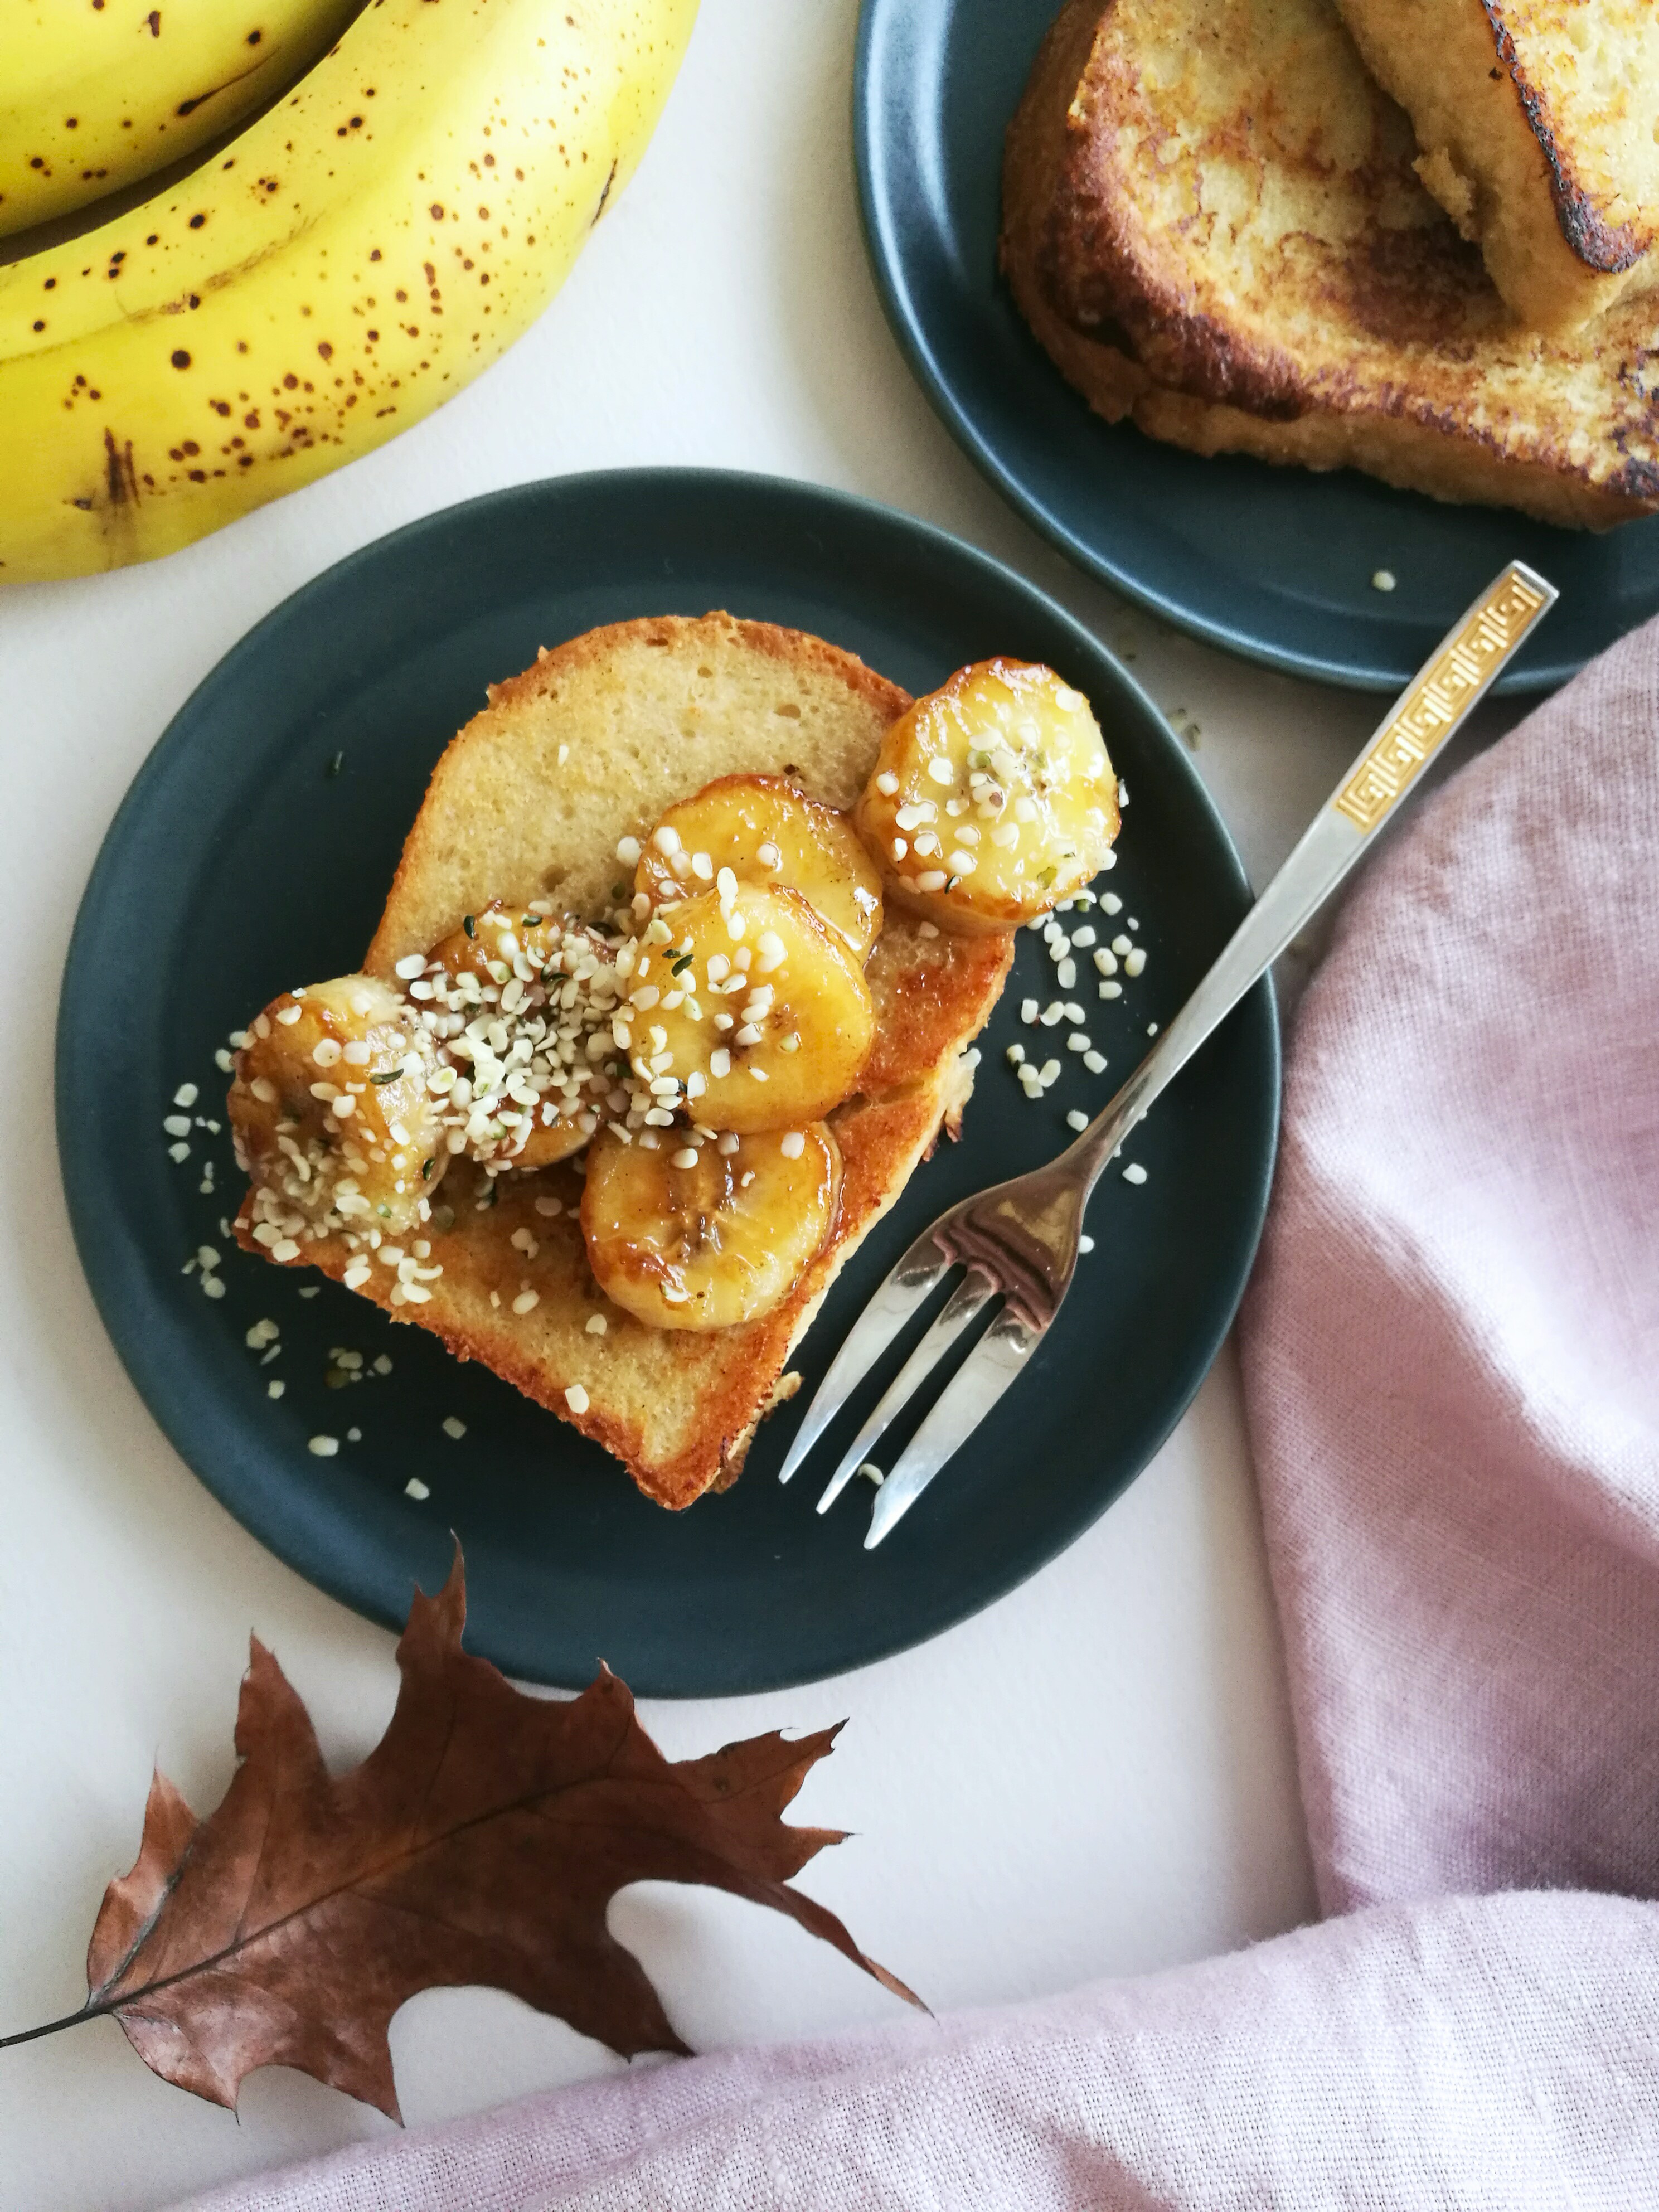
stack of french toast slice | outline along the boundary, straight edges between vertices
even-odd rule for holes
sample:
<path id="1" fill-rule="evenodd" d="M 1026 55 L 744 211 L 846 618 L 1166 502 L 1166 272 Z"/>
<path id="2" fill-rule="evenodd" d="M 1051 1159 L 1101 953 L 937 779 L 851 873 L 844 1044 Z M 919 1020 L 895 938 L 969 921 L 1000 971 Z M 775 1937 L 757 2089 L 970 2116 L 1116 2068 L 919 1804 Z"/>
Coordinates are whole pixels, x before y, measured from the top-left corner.
<path id="1" fill-rule="evenodd" d="M 1508 505 L 1555 524 L 1602 528 L 1659 507 L 1659 429 L 1654 367 L 1659 272 L 1659 10 L 1639 0 L 1068 0 L 1045 42 L 1007 137 L 1001 257 L 1016 301 L 1049 356 L 1099 414 L 1201 454 L 1236 452 L 1318 469 L 1349 466 L 1440 499 Z"/>

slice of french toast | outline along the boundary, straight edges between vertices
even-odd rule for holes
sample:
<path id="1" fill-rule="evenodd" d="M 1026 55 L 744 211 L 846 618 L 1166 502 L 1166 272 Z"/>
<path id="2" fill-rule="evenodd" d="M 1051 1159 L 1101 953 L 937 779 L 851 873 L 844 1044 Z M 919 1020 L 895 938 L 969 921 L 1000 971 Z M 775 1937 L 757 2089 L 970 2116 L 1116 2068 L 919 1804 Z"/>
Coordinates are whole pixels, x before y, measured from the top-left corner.
<path id="1" fill-rule="evenodd" d="M 890 909 L 866 969 L 878 1025 L 858 1092 L 829 1116 L 843 1163 L 838 1208 L 830 1237 L 783 1305 L 752 1322 L 704 1333 L 662 1329 L 638 1321 L 602 1295 L 589 1266 L 579 1217 L 584 1160 L 489 1178 L 464 1158 L 453 1163 L 434 1197 L 427 1301 L 393 1307 L 392 1273 L 377 1268 L 359 1293 L 435 1333 L 459 1358 L 477 1359 L 613 1452 L 650 1498 L 677 1510 L 736 1477 L 759 1418 L 793 1391 L 787 1361 L 838 1271 L 963 1105 L 973 1080 L 968 1048 L 992 1011 L 1012 960 L 1012 938 L 951 936 Z M 725 775 L 776 774 L 840 810 L 852 806 L 873 767 L 884 733 L 910 703 L 908 695 L 842 649 L 799 632 L 719 614 L 629 622 L 579 636 L 501 685 L 439 760 L 364 969 L 388 981 L 404 957 L 423 952 L 490 902 L 552 899 L 578 915 L 599 915 L 615 906 L 625 870 L 615 857 L 619 840 L 645 836 L 667 807 Z M 341 1280 L 352 1256 L 338 1239 L 307 1245 L 305 1258 Z M 240 1240 L 254 1250 L 247 1206 L 237 1220 Z"/>
<path id="2" fill-rule="evenodd" d="M 1363 58 L 1382 85 L 1411 115 L 1420 150 L 1416 171 L 1466 237 L 1480 246 L 1498 290 L 1528 325 L 1562 336 L 1580 329 L 1626 297 L 1650 291 L 1659 279 L 1659 13 L 1650 0 L 1337 0 Z"/>
<path id="3" fill-rule="evenodd" d="M 1601 528 L 1659 507 L 1659 422 L 1650 368 L 1650 317 L 1642 301 L 1628 299 L 1577 338 L 1550 339 L 1519 328 L 1479 258 L 1417 178 L 1412 125 L 1367 73 L 1331 0 L 1068 0 L 1045 42 L 1006 141 L 1001 261 L 1017 303 L 1059 368 L 1103 416 L 1200 453 L 1237 452 L 1321 470 L 1350 466 L 1444 500 L 1509 505 L 1552 522 Z"/>

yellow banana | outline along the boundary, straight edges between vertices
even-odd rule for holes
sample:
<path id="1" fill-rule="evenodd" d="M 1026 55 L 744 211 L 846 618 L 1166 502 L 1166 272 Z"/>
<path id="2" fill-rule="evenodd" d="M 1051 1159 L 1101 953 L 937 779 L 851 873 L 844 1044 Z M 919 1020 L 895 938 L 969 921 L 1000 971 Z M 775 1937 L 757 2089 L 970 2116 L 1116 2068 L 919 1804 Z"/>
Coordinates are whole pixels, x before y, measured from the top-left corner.
<path id="1" fill-rule="evenodd" d="M 6 0 L 0 7 L 0 236 L 67 213 L 178 160 L 231 127 L 311 67 L 350 21 L 358 0 Z"/>
<path id="2" fill-rule="evenodd" d="M 163 555 L 375 447 L 439 406 L 520 336 L 559 286 L 593 223 L 635 167 L 672 82 L 696 15 L 696 0 L 373 0 L 331 51 L 282 102 L 182 182 L 91 232 L 0 270 L 0 581 L 74 575 Z"/>

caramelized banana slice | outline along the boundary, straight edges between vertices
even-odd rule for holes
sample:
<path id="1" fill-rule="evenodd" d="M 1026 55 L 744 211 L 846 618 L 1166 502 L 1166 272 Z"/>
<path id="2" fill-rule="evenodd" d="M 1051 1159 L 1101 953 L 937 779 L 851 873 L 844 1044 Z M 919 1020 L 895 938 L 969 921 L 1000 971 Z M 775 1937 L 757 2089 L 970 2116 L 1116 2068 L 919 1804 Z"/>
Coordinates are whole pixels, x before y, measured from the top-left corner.
<path id="1" fill-rule="evenodd" d="M 970 933 L 1011 928 L 1036 917 L 1080 889 L 1105 865 L 1119 825 L 1115 775 L 1087 700 L 1045 666 L 996 659 L 957 672 L 939 690 L 916 702 L 886 734 L 876 767 L 855 811 L 855 821 L 896 901 L 956 931 Z"/>
<path id="2" fill-rule="evenodd" d="M 701 1331 L 730 1327 L 769 1312 L 787 1297 L 825 1241 L 834 1219 L 842 1176 L 840 1152 L 828 1127 L 817 1121 L 793 1131 L 699 1141 L 671 1131 L 653 1150 L 605 1131 L 590 1152 L 580 1221 L 594 1276 L 609 1298 L 640 1319 L 662 1328 Z"/>
<path id="3" fill-rule="evenodd" d="M 799 792 L 781 777 L 758 775 L 723 777 L 667 810 L 645 844 L 636 869 L 635 887 L 659 905 L 694 896 L 714 884 L 719 870 L 728 867 L 738 883 L 793 890 L 841 934 L 860 959 L 866 955 L 881 927 L 880 878 L 848 817 Z"/>
<path id="4" fill-rule="evenodd" d="M 568 919 L 493 902 L 434 947 L 426 973 L 435 963 L 452 981 L 465 976 L 477 980 L 477 1000 L 470 995 L 465 1010 L 476 1016 L 518 981 L 520 1000 L 536 983 L 554 991 L 585 962 L 608 963 L 614 956 L 601 937 Z M 515 1123 L 490 1145 L 471 1146 L 475 1155 L 504 1155 L 514 1168 L 526 1171 L 544 1168 L 578 1152 L 590 1140 L 600 1099 L 573 1091 L 561 1097 L 550 1090 L 531 1104 L 514 1100 L 507 1107 Z M 521 1119 L 526 1114 L 532 1125 L 520 1141 Z"/>
<path id="5" fill-rule="evenodd" d="M 694 1120 L 715 1129 L 744 1133 L 795 1127 L 820 1117 L 852 1091 L 874 1037 L 875 1012 L 860 964 L 843 941 L 796 892 L 742 886 L 723 868 L 714 892 L 669 907 L 659 919 L 672 933 L 671 943 L 651 953 L 643 988 L 636 969 L 624 1029 L 634 1074 L 648 1084 L 665 1108 L 684 1107 Z"/>
<path id="6" fill-rule="evenodd" d="M 422 1217 L 422 1204 L 442 1176 L 449 1158 L 428 1080 L 437 1065 L 433 1041 L 398 994 L 374 978 L 356 974 L 283 994 L 254 1019 L 238 1059 L 228 1106 L 239 1158 L 256 1186 L 254 1237 L 278 1258 L 295 1258 L 301 1243 L 345 1230 L 400 1234 Z"/>

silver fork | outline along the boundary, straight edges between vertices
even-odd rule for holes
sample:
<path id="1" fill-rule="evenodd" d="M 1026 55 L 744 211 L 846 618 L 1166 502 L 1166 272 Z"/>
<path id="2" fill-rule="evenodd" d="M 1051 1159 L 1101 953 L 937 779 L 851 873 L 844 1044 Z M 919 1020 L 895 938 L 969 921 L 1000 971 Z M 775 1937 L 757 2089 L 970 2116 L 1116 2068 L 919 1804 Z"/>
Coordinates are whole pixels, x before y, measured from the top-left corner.
<path id="1" fill-rule="evenodd" d="M 878 1490 L 865 1548 L 884 1539 L 1020 1373 L 1054 1317 L 1073 1278 L 1086 1201 L 1102 1171 L 1164 1089 L 1302 928 L 1364 853 L 1431 759 L 1461 725 L 1559 595 L 1546 580 L 1518 561 L 1504 569 L 1425 664 L 1156 1046 L 1089 1127 L 1049 1165 L 977 1194 L 948 1210 L 906 1250 L 848 1334 L 798 1431 L 779 1479 L 787 1482 L 871 1368 L 945 1276 L 959 1265 L 966 1273 L 853 1441 L 818 1504 L 820 1514 L 830 1507 L 878 1439 L 944 1355 L 994 1298 L 1001 1307 Z"/>

